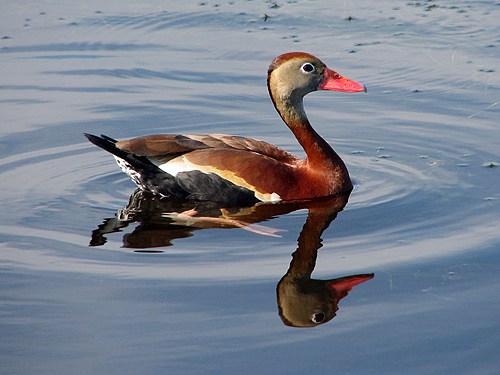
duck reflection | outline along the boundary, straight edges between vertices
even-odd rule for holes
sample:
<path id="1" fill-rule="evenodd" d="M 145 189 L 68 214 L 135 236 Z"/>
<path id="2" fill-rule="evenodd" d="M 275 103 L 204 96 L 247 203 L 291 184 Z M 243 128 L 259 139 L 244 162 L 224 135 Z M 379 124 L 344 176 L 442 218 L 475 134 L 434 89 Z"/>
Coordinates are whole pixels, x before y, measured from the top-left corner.
<path id="1" fill-rule="evenodd" d="M 315 267 L 318 250 L 322 245 L 321 235 L 328 227 L 347 203 L 349 194 L 312 200 L 274 203 L 260 203 L 250 207 L 226 207 L 214 202 L 204 202 L 179 199 L 166 199 L 137 189 L 130 198 L 127 206 L 123 209 L 119 210 L 115 218 L 106 219 L 92 234 L 90 246 L 99 246 L 105 244 L 107 234 L 117 232 L 134 223 L 139 223 L 132 232 L 123 236 L 123 246 L 139 252 L 162 252 L 158 248 L 172 245 L 173 240 L 192 236 L 196 230 L 208 228 L 243 228 L 263 235 L 278 236 L 278 230 L 259 224 L 285 214 L 301 209 L 308 209 L 308 215 L 299 237 L 297 250 L 293 253 L 289 269 L 277 285 L 277 298 L 279 314 L 285 325 L 297 327 L 313 327 L 330 321 L 336 314 L 339 301 L 346 296 L 353 287 L 372 278 L 374 274 L 361 274 L 326 280 L 311 279 L 311 275 Z"/>

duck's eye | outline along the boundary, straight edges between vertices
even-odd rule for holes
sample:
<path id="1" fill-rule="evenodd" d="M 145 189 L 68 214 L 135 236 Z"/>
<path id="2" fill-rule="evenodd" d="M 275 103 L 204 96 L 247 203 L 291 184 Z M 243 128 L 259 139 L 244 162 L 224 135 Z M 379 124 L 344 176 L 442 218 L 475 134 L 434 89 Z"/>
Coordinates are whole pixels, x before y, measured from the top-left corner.
<path id="1" fill-rule="evenodd" d="M 301 70 L 305 73 L 310 74 L 315 72 L 316 70 L 316 69 L 313 64 L 309 63 L 306 63 L 301 66 Z"/>
<path id="2" fill-rule="evenodd" d="M 314 314 L 313 313 L 312 320 L 313 322 L 318 324 L 323 322 L 325 319 L 325 313 L 321 312 L 319 312 Z"/>

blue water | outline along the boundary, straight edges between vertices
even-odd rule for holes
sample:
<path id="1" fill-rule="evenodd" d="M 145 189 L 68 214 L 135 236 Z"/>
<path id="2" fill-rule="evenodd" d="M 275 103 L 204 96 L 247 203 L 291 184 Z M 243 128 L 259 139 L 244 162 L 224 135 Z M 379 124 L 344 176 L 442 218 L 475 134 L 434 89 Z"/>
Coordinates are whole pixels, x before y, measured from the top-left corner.
<path id="1" fill-rule="evenodd" d="M 12 2 L 1 6 L 0 25 L 0 257 L 1 277 L 0 362 L 4 374 L 215 374 L 301 374 L 306 373 L 373 374 L 493 374 L 500 365 L 497 354 L 499 341 L 500 159 L 499 1 L 286 1 L 176 2 L 58 2 Z M 266 70 L 271 60 L 281 53 L 298 50 L 315 54 L 334 70 L 368 86 L 368 94 L 311 93 L 304 103 L 312 125 L 344 158 L 356 187 L 344 209 L 323 233 L 312 278 L 326 280 L 361 273 L 375 273 L 374 278 L 354 287 L 340 303 L 335 319 L 312 329 L 284 326 L 278 312 L 276 285 L 287 272 L 308 215 L 307 207 L 272 214 L 258 223 L 281 237 L 268 236 L 239 228 L 188 228 L 159 215 L 120 217 L 136 186 L 119 170 L 112 158 L 82 137 L 84 132 L 124 139 L 154 133 L 228 133 L 266 140 L 303 157 L 303 152 L 275 112 L 266 92 Z"/>

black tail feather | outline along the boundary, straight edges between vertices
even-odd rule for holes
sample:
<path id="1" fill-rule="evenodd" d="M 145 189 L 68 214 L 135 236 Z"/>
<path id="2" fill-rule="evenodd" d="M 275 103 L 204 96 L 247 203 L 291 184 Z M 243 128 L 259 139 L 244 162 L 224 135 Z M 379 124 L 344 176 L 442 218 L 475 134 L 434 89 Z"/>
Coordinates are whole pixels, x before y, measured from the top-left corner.
<path id="1" fill-rule="evenodd" d="M 113 143 L 117 143 L 118 141 L 114 139 L 103 134 L 101 134 L 101 137 L 104 139 L 109 141 Z"/>
<path id="2" fill-rule="evenodd" d="M 135 167 L 137 162 L 151 166 L 158 169 L 147 157 L 141 156 L 122 150 L 116 146 L 117 141 L 105 135 L 101 135 L 101 137 L 85 133 L 84 134 L 88 139 L 88 140 L 97 146 L 126 161 Z"/>
<path id="3" fill-rule="evenodd" d="M 116 140 L 104 135 L 100 137 L 85 133 L 84 134 L 90 142 L 114 155 L 126 163 L 118 163 L 123 171 L 127 173 L 131 178 L 140 188 L 163 196 L 185 198 L 189 193 L 180 187 L 175 177 L 165 172 L 150 161 L 147 157 L 134 154 L 116 147 Z"/>
<path id="4" fill-rule="evenodd" d="M 101 137 L 96 136 L 91 134 L 84 133 L 85 137 L 91 142 L 97 146 L 119 157 L 124 158 L 126 152 L 123 151 L 117 148 L 115 145 L 117 141 L 111 138 L 104 135 L 101 135 Z"/>

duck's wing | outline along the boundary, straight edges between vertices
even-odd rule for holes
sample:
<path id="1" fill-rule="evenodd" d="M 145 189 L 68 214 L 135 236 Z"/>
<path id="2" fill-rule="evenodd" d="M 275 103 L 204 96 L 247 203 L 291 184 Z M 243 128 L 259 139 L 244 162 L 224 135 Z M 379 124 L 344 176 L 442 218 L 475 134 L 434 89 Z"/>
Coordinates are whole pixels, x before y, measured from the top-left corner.
<path id="1" fill-rule="evenodd" d="M 264 155 L 281 162 L 286 163 L 293 163 L 299 160 L 296 156 L 276 146 L 262 141 L 244 137 L 221 134 L 195 135 L 165 134 L 158 134 L 156 135 L 149 135 L 122 141 L 116 143 L 116 147 L 134 154 L 158 159 L 171 156 L 177 156 L 182 154 L 186 154 L 195 150 L 208 149 L 223 149 L 249 151 Z"/>
<path id="2" fill-rule="evenodd" d="M 300 163 L 300 159 L 281 149 L 265 142 L 242 137 L 223 135 L 183 135 L 161 134 L 141 137 L 119 142 L 105 136 L 101 137 L 86 135 L 90 141 L 113 154 L 123 171 L 127 173 L 138 186 L 164 196 L 220 201 L 231 203 L 253 203 L 259 201 L 276 201 L 284 199 L 284 195 L 296 182 L 294 164 Z"/>

